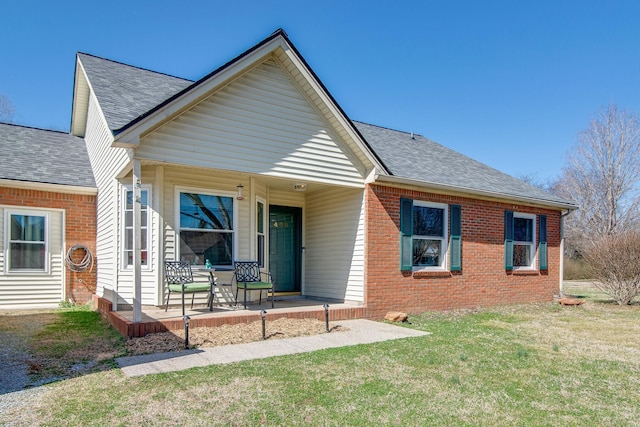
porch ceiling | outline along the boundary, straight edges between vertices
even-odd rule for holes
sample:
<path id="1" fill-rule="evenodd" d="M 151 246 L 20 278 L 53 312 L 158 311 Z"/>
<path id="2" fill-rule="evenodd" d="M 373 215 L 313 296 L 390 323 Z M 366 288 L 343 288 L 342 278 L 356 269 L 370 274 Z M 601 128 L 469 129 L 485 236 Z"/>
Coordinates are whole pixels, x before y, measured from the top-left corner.
<path id="1" fill-rule="evenodd" d="M 251 174 L 235 171 L 223 171 L 226 173 L 236 175 L 238 180 L 243 180 L 247 178 L 254 178 L 258 181 L 268 186 L 270 190 L 274 191 L 293 192 L 300 191 L 295 188 L 295 184 L 303 184 L 305 188 L 301 192 L 305 194 L 313 194 L 327 189 L 336 187 L 337 185 L 320 182 L 305 180 L 301 179 L 297 180 L 293 178 L 281 177 L 255 174 Z M 206 170 L 208 169 L 187 165 L 169 165 L 164 162 L 151 161 L 142 159 L 142 166 L 178 166 L 182 169 L 189 169 L 194 171 L 195 175 L 198 171 Z M 365 188 L 363 184 L 361 188 Z"/>

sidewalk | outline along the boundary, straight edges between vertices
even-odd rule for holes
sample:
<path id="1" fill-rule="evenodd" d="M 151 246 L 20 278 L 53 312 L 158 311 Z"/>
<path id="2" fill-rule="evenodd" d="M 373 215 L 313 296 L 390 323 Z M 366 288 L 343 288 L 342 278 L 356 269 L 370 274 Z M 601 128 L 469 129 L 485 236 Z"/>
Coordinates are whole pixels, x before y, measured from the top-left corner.
<path id="1" fill-rule="evenodd" d="M 378 342 L 411 337 L 425 336 L 429 333 L 390 324 L 361 319 L 336 322 L 349 330 L 344 332 L 337 332 L 301 337 L 280 339 L 197 349 L 166 353 L 124 357 L 116 359 L 119 366 L 125 375 L 131 377 L 150 374 L 163 373 L 216 364 L 225 364 L 254 359 L 308 352 L 324 349 Z"/>

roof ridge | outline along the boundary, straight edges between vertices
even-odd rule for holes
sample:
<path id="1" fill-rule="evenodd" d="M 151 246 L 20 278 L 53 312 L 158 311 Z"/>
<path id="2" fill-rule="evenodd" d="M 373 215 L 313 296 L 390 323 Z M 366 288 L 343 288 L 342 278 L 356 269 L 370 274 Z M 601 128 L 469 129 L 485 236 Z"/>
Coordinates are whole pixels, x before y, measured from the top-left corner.
<path id="1" fill-rule="evenodd" d="M 165 76 L 193 83 L 194 80 L 189 79 L 154 70 L 142 67 L 129 64 L 119 61 L 91 54 L 84 52 L 78 51 L 76 55 L 83 55 L 102 60 L 106 61 L 123 66 L 125 66 L 143 71 Z"/>
<path id="2" fill-rule="evenodd" d="M 66 135 L 75 136 L 70 133 L 71 132 L 66 131 L 51 129 L 42 128 L 33 126 L 17 124 L 15 123 L 4 122 L 0 121 L 0 125 L 6 125 L 15 127 L 19 127 L 27 129 L 38 130 L 42 131 L 58 133 Z"/>

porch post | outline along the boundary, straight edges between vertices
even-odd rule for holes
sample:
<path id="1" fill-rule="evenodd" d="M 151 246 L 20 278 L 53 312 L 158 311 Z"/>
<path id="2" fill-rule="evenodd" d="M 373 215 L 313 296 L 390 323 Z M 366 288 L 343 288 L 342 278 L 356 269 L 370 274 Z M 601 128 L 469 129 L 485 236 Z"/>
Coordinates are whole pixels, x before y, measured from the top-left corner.
<path id="1" fill-rule="evenodd" d="M 133 323 L 141 322 L 141 164 L 140 160 L 134 157 L 133 160 L 133 168 L 132 172 L 133 178 L 133 266 L 134 291 L 133 300 Z"/>

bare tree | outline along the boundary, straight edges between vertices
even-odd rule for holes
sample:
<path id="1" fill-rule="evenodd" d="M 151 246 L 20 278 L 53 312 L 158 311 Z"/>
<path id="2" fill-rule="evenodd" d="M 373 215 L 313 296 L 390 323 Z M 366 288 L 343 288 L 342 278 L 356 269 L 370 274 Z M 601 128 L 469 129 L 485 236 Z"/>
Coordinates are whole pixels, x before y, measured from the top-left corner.
<path id="1" fill-rule="evenodd" d="M 0 121 L 11 122 L 13 118 L 14 112 L 15 112 L 13 104 L 10 99 L 6 96 L 0 93 Z"/>
<path id="2" fill-rule="evenodd" d="M 580 209 L 567 218 L 566 227 L 568 241 L 584 249 L 589 242 L 598 237 L 610 235 L 629 229 L 637 224 L 640 199 L 637 187 L 640 180 L 640 119 L 638 115 L 619 108 L 615 105 L 609 105 L 600 112 L 579 135 L 578 142 L 569 153 L 562 175 L 555 188 L 559 194 L 576 202 Z"/>

